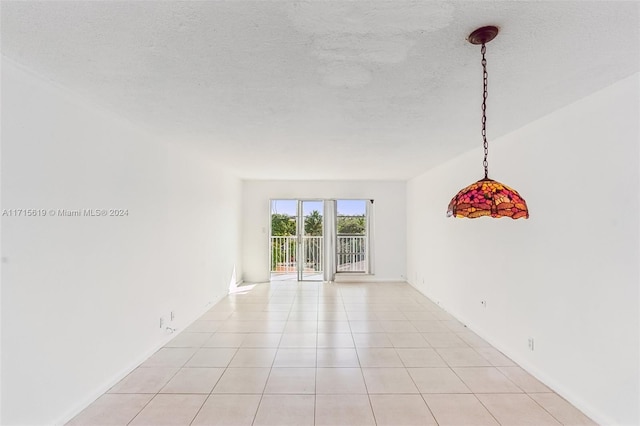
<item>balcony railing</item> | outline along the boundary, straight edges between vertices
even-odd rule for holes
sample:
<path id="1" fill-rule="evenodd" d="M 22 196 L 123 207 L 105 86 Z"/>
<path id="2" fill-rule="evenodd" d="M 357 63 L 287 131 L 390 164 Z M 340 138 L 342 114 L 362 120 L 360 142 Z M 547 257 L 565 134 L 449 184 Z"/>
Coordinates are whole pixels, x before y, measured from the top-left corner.
<path id="1" fill-rule="evenodd" d="M 323 243 L 324 241 L 322 236 L 303 236 L 302 240 L 303 258 L 304 272 L 322 272 L 324 268 L 324 247 Z"/>
<path id="2" fill-rule="evenodd" d="M 366 237 L 362 235 L 337 235 L 337 272 L 366 272 Z"/>
<path id="3" fill-rule="evenodd" d="M 296 256 L 297 250 L 297 236 L 271 236 L 271 272 L 297 272 Z"/>
<path id="4" fill-rule="evenodd" d="M 361 235 L 337 235 L 337 243 L 336 257 L 337 263 L 336 268 L 338 272 L 366 272 L 366 237 Z M 297 272 L 297 254 L 298 248 L 296 236 L 271 236 L 271 273 L 286 273 Z M 324 241 L 322 236 L 302 236 L 302 245 L 303 272 L 322 272 L 324 268 Z"/>
<path id="5" fill-rule="evenodd" d="M 271 236 L 271 248 L 272 252 L 271 259 L 271 272 L 297 272 L 297 236 Z M 324 267 L 324 248 L 322 236 L 302 236 L 302 255 L 304 272 L 322 272 Z"/>

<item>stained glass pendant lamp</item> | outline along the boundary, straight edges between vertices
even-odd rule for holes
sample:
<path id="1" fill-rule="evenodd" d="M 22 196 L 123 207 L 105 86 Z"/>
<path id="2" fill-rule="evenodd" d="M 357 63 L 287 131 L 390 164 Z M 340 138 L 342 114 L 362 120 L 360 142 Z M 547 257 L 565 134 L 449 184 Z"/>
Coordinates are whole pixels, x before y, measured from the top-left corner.
<path id="1" fill-rule="evenodd" d="M 488 177 L 488 144 L 486 134 L 486 108 L 488 75 L 486 66 L 487 62 L 485 56 L 487 43 L 494 39 L 498 33 L 498 28 L 494 26 L 485 26 L 474 31 L 468 36 L 468 41 L 475 45 L 481 45 L 483 76 L 482 127 L 482 132 L 484 151 L 484 178 L 460 190 L 453 198 L 449 204 L 447 212 L 447 217 L 470 218 L 489 216 L 494 218 L 507 217 L 514 219 L 529 218 L 529 213 L 525 200 L 513 189 Z"/>

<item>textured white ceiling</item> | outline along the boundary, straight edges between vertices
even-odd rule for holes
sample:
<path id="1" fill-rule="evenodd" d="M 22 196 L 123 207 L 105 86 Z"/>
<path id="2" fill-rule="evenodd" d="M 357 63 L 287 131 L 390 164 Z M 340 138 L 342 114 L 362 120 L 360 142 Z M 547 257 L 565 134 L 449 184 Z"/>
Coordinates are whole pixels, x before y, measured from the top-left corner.
<path id="1" fill-rule="evenodd" d="M 2 54 L 94 103 L 106 107 L 165 138 L 197 146 L 242 177 L 260 179 L 407 179 L 480 144 L 481 73 L 479 47 L 468 44 L 464 38 L 476 27 L 491 24 L 501 27 L 499 37 L 488 45 L 489 78 L 488 127 L 489 139 L 498 137 L 639 70 L 639 2 L 403 1 L 328 1 L 92 2 L 1 2 Z"/>

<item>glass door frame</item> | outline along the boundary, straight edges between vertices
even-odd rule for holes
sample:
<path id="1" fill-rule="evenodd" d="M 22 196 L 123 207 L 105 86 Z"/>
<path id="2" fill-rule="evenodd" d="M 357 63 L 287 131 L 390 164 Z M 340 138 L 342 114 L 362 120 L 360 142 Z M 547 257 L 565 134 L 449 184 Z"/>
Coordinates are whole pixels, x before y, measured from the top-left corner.
<path id="1" fill-rule="evenodd" d="M 324 259 L 324 239 L 326 238 L 325 231 L 324 199 L 316 198 L 301 199 L 295 198 L 271 198 L 269 202 L 269 271 L 270 279 L 273 279 L 277 274 L 274 275 L 274 237 L 279 237 L 273 235 L 273 228 L 274 202 L 283 201 L 295 203 L 296 210 L 294 216 L 296 223 L 295 248 L 294 252 L 295 260 L 295 278 L 298 281 L 322 281 L 324 278 L 324 268 L 326 267 Z M 320 203 L 319 212 L 322 218 L 321 223 L 321 236 L 315 235 L 317 241 L 310 242 L 305 233 L 305 203 Z M 308 265 L 307 258 L 311 252 L 314 267 L 313 271 L 306 271 Z M 293 280 L 293 278 L 287 278 L 286 268 L 283 280 Z M 318 262 L 320 265 L 320 270 L 315 270 Z"/>
<path id="2" fill-rule="evenodd" d="M 298 281 L 322 281 L 325 267 L 324 256 L 325 221 L 324 214 L 324 199 L 317 199 L 311 198 L 309 199 L 298 199 L 297 210 L 297 240 L 298 244 L 296 252 L 297 262 Z M 321 207 L 319 211 L 322 217 L 321 226 L 322 233 L 319 237 L 320 244 L 315 249 L 314 257 L 319 256 L 321 269 L 318 271 L 314 270 L 309 274 L 306 273 L 306 269 L 308 250 L 311 244 L 307 245 L 305 237 L 307 237 L 305 227 L 305 218 L 304 203 L 321 203 Z M 308 275 L 319 275 L 321 278 L 310 279 Z"/>

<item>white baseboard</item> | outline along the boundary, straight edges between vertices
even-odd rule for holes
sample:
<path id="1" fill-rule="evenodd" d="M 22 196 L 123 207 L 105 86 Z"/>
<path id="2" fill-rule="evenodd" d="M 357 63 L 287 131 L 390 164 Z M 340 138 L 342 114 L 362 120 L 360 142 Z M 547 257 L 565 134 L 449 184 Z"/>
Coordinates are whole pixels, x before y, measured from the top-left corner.
<path id="1" fill-rule="evenodd" d="M 522 358 L 517 352 L 497 341 L 485 330 L 476 328 L 462 315 L 456 312 L 449 310 L 438 301 L 437 304 L 449 314 L 462 323 L 471 331 L 475 333 L 484 340 L 516 363 L 522 368 L 537 379 L 555 392 L 597 423 L 603 425 L 613 425 L 617 424 L 602 413 L 592 408 L 587 402 L 573 394 L 563 385 L 543 371 L 531 364 L 529 360 Z M 407 283 L 426 297 L 433 302 L 436 303 L 432 298 L 418 287 L 407 281 Z"/>
<path id="2" fill-rule="evenodd" d="M 372 282 L 379 283 L 383 282 L 396 283 L 400 282 L 403 283 L 407 281 L 402 277 L 395 278 L 381 277 L 377 277 L 374 275 L 369 274 L 353 273 L 336 273 L 334 282 L 339 283 L 345 283 L 352 282 L 356 283 L 365 282 Z"/>
<path id="3" fill-rule="evenodd" d="M 109 379 L 99 386 L 85 398 L 80 401 L 64 414 L 58 421 L 54 422 L 55 425 L 63 425 L 72 419 L 76 416 L 134 370 L 142 363 L 176 336 L 174 333 L 163 336 L 157 344 L 137 357 L 130 363 Z M 210 309 L 214 305 L 227 295 L 223 295 L 217 297 L 212 301 L 204 306 L 200 311 L 184 322 L 183 330 L 177 330 L 178 333 L 185 329 Z"/>

